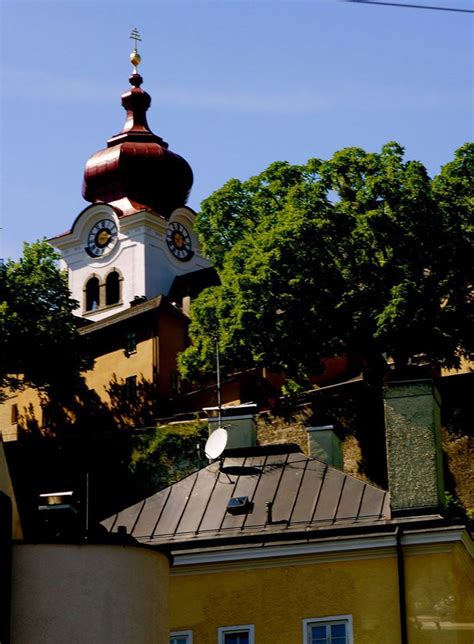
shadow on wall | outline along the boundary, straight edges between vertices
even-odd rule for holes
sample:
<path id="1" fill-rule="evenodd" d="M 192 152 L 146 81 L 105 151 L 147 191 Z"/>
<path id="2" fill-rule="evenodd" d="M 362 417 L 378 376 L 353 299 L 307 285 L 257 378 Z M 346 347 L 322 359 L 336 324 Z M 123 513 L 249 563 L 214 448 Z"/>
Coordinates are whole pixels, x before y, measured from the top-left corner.
<path id="1" fill-rule="evenodd" d="M 42 418 L 38 418 L 32 404 L 20 412 L 18 435 L 19 440 L 37 437 L 53 437 L 60 438 L 75 432 L 90 434 L 103 433 L 108 431 L 150 426 L 159 413 L 164 416 L 167 410 L 165 401 L 160 401 L 157 397 L 157 387 L 141 376 L 119 381 L 114 374 L 106 390 L 110 402 L 103 401 L 96 392 L 86 386 L 84 378 L 80 377 L 66 389 L 65 387 L 51 387 L 39 393 Z"/>
<path id="2" fill-rule="evenodd" d="M 110 405 L 102 401 L 96 392 L 88 389 L 82 378 L 77 382 L 74 391 L 67 395 L 65 391 L 52 390 L 40 393 L 42 418 L 37 418 L 32 404 L 24 411 L 18 439 L 4 444 L 26 534 L 35 535 L 39 493 L 72 490 L 80 513 L 86 514 L 86 496 L 88 500 L 87 511 L 91 525 L 104 517 L 132 504 L 201 466 L 198 442 L 204 445 L 207 423 L 189 423 L 182 427 L 157 428 L 153 421 L 160 406 L 156 399 L 156 387 L 142 378 L 132 383 L 118 380 L 114 376 L 107 390 L 110 397 Z"/>

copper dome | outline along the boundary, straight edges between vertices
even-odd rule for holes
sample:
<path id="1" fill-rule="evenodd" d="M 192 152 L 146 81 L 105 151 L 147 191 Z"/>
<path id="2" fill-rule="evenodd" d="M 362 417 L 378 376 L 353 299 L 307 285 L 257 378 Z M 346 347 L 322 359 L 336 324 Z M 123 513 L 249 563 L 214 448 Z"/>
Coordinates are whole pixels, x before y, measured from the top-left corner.
<path id="1" fill-rule="evenodd" d="M 106 148 L 95 153 L 86 164 L 82 193 L 86 201 L 111 203 L 126 197 L 136 207 L 144 207 L 150 209 L 163 216 L 169 217 L 173 210 L 186 204 L 193 181 L 192 170 L 186 160 L 168 149 L 168 144 L 158 136 L 152 133 L 147 124 L 146 113 L 151 103 L 151 97 L 140 86 L 144 80 L 136 71 L 129 79 L 132 86 L 129 91 L 122 95 L 122 104 L 127 112 L 127 118 L 122 131 L 108 140 Z"/>

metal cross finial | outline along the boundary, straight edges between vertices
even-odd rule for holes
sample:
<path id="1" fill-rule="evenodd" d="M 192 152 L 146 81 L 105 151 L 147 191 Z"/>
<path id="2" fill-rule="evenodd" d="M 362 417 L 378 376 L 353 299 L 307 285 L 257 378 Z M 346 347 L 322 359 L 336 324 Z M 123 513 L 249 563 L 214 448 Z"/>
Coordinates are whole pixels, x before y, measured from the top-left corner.
<path id="1" fill-rule="evenodd" d="M 130 38 L 133 39 L 135 44 L 134 49 L 130 55 L 130 60 L 133 66 L 133 74 L 136 75 L 138 74 L 137 70 L 137 66 L 141 63 L 141 57 L 137 49 L 137 44 L 140 40 L 141 43 L 141 37 L 139 32 L 137 28 L 134 28 L 131 33 Z"/>
<path id="2" fill-rule="evenodd" d="M 133 39 L 135 43 L 135 47 L 134 48 L 136 52 L 137 50 L 137 43 L 142 41 L 140 40 L 142 40 L 139 32 L 137 28 L 133 28 L 130 37 L 130 39 Z"/>

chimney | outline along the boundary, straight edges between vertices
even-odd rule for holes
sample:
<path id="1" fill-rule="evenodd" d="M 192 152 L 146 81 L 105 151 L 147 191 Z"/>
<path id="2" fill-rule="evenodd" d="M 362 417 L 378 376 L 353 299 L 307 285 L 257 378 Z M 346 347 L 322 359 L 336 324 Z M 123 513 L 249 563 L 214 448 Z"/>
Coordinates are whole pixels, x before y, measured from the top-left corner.
<path id="1" fill-rule="evenodd" d="M 388 479 L 392 510 L 400 514 L 421 511 L 438 510 L 444 503 L 444 490 L 440 428 L 440 397 L 431 380 L 418 380 L 391 382 L 387 384 L 384 396 L 386 444 Z"/>
<path id="2" fill-rule="evenodd" d="M 228 449 L 244 447 L 251 447 L 256 445 L 256 425 L 255 416 L 258 406 L 254 403 L 246 403 L 244 404 L 226 407 L 221 407 L 221 421 L 219 424 L 219 407 L 211 407 L 202 409 L 208 414 L 209 436 L 220 426 L 225 428 L 228 432 L 228 441 L 226 447 Z"/>
<path id="3" fill-rule="evenodd" d="M 185 295 L 182 299 L 182 310 L 186 315 L 190 316 L 191 301 L 191 297 L 189 295 Z"/>
<path id="4" fill-rule="evenodd" d="M 323 425 L 314 427 L 307 427 L 308 439 L 308 447 L 309 453 L 312 457 L 337 468 L 343 469 L 343 460 L 341 442 L 334 430 L 334 425 Z"/>

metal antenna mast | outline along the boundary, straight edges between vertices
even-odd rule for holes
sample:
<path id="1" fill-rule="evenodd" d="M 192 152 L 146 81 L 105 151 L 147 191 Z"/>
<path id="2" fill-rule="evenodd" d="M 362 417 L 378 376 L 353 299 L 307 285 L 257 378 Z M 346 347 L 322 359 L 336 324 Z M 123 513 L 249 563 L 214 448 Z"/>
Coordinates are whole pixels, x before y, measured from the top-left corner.
<path id="1" fill-rule="evenodd" d="M 217 383 L 217 393 L 218 415 L 218 427 L 221 427 L 222 421 L 221 393 L 220 367 L 219 339 L 218 335 L 215 336 L 216 348 L 216 361 Z"/>

